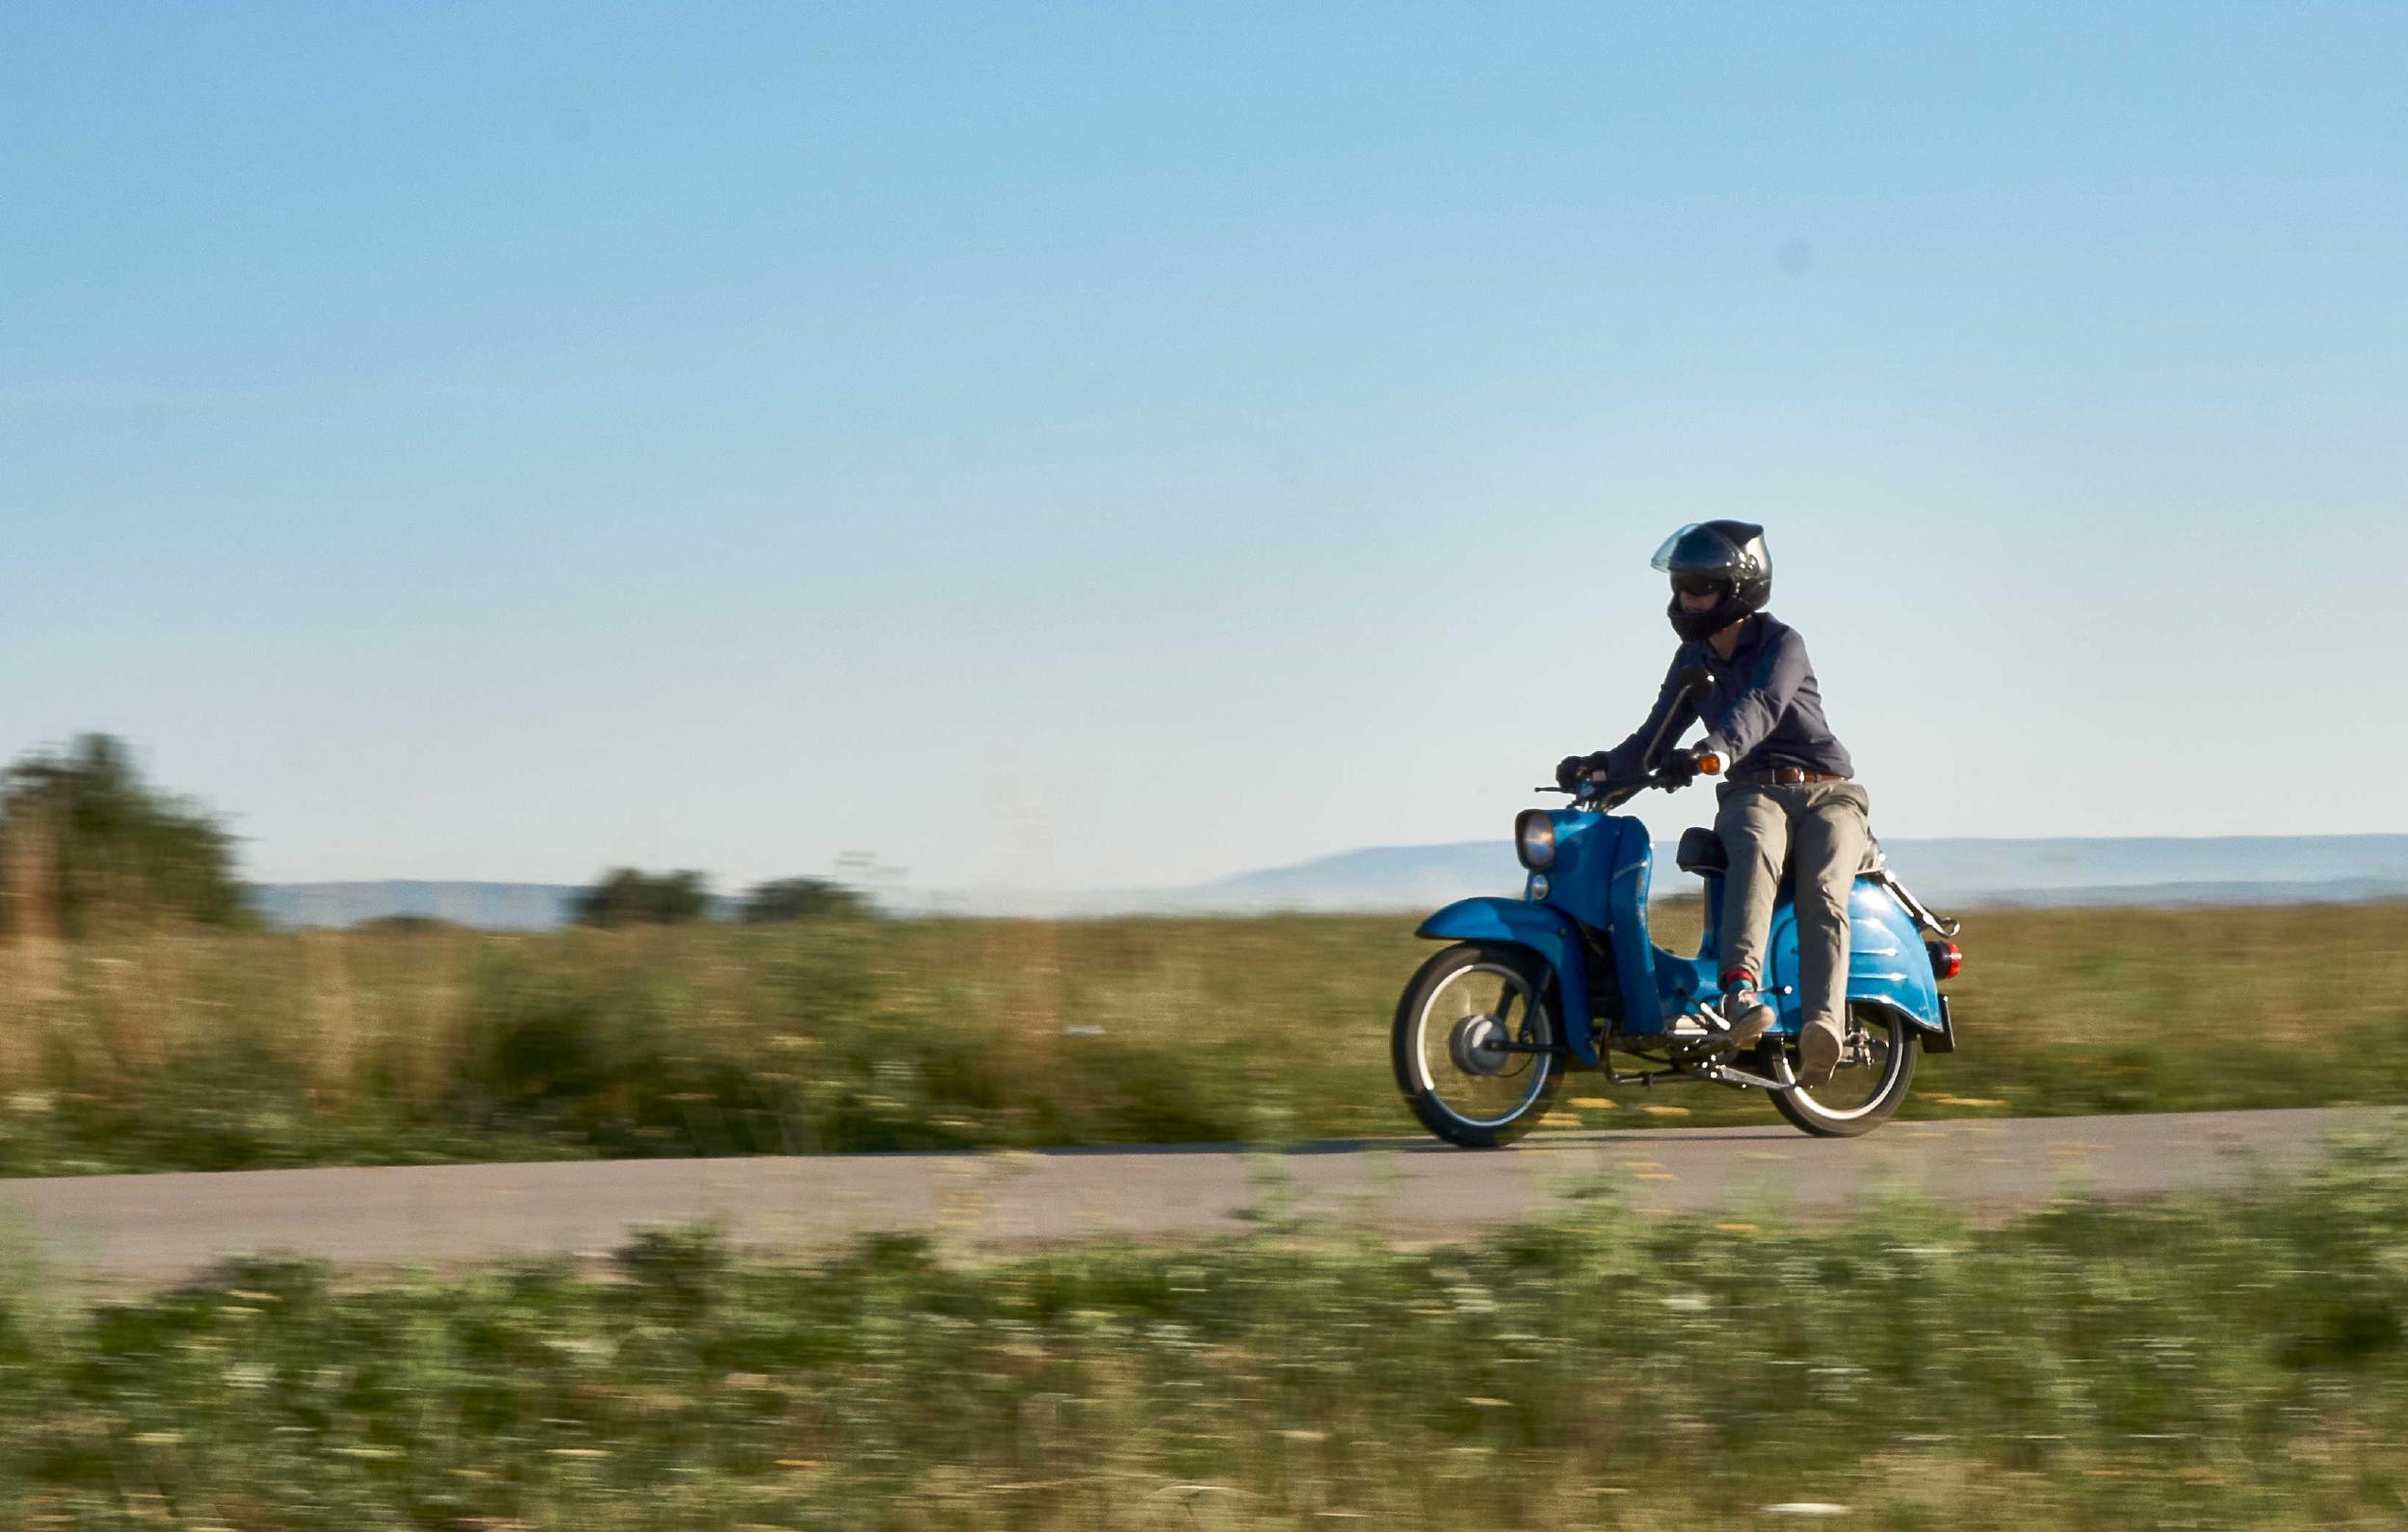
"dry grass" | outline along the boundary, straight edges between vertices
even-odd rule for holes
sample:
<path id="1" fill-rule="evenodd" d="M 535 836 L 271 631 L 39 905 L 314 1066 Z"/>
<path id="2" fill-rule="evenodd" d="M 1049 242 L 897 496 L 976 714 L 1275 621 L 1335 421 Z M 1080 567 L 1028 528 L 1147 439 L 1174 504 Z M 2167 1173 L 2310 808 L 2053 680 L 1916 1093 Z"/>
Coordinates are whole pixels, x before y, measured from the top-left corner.
<path id="1" fill-rule="evenodd" d="M 0 1169 L 21 1172 L 553 1155 L 640 1155 L 1348 1136 L 1410 1131 L 1388 1074 L 1386 1033 L 1396 993 L 1429 948 L 1401 918 L 1309 917 L 1255 920 L 912 921 L 491 935 L 465 932 L 161 933 L 0 948 Z M 1963 1051 L 1926 1062 L 1912 1111 L 1927 1114 L 2194 1108 L 2402 1100 L 2408 1066 L 2408 905 L 2276 909 L 1995 912 L 1968 922 L 1968 972 L 1952 985 Z M 1765 1119 L 1762 1101 L 1705 1089 L 1632 1100 L 1576 1079 L 1566 1122 L 1692 1125 Z M 1686 1106 L 1677 1120 L 1638 1108 Z"/>

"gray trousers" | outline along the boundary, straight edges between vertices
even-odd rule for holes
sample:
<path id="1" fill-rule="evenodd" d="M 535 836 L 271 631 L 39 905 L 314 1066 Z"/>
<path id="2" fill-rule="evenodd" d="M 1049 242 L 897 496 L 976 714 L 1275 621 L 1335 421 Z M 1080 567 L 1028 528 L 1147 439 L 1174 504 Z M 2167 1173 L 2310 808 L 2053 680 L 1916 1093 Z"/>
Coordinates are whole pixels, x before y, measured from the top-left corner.
<path id="1" fill-rule="evenodd" d="M 1785 861 L 1793 869 L 1799 951 L 1799 994 L 1805 1026 L 1825 1025 L 1844 1030 L 1849 934 L 1846 899 L 1870 847 L 1869 796 L 1858 783 L 1844 781 L 1781 785 L 1721 783 L 1715 828 L 1728 853 L 1717 970 L 1745 969 L 1761 985 L 1768 982 L 1765 949 Z"/>

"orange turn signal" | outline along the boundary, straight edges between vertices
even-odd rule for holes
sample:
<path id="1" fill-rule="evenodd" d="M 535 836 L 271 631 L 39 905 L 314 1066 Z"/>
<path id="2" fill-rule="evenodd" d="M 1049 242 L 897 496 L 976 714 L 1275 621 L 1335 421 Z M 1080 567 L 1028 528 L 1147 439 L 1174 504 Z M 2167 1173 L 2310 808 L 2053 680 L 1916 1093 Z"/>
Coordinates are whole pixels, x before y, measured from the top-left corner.
<path id="1" fill-rule="evenodd" d="M 1696 758 L 1697 768 L 1700 774 L 1710 776 L 1720 774 L 1722 764 L 1719 755 L 1713 752 L 1701 752 Z"/>

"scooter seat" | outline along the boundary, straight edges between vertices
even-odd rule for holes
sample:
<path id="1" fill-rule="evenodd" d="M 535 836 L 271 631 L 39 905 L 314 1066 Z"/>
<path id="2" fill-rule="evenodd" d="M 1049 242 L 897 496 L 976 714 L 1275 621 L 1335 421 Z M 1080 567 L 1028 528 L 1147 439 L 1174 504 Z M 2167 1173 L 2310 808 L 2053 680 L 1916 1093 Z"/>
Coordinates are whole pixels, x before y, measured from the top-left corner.
<path id="1" fill-rule="evenodd" d="M 1678 843 L 1675 861 L 1681 870 L 1703 876 L 1722 876 L 1728 870 L 1727 850 L 1714 830 L 1709 827 L 1700 826 L 1687 829 Z"/>
<path id="2" fill-rule="evenodd" d="M 1728 871 L 1728 850 L 1713 827 L 1698 826 L 1686 830 L 1677 844 L 1675 862 L 1681 870 L 1700 876 L 1720 877 Z M 1887 863 L 1877 841 L 1869 841 L 1863 865 L 1857 870 L 1859 877 L 1882 871 Z"/>

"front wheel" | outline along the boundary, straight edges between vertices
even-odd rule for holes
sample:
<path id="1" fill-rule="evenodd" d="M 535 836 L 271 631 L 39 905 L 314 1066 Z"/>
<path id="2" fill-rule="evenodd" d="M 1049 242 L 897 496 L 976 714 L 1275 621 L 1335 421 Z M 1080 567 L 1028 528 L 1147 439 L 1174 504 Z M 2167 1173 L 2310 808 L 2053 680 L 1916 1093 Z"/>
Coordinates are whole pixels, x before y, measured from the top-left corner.
<path id="1" fill-rule="evenodd" d="M 1827 1083 L 1810 1091 L 1802 1087 L 1772 1093 L 1771 1100 L 1781 1114 L 1801 1130 L 1816 1136 L 1856 1136 L 1870 1131 L 1893 1116 L 1905 1100 L 1914 1075 L 1919 1048 L 1915 1031 L 1905 1020 L 1884 1007 L 1855 1006 L 1850 1010 L 1840 1066 Z M 1759 1056 L 1766 1075 L 1787 1086 L 1798 1078 L 1795 1038 L 1768 1038 Z"/>
<path id="2" fill-rule="evenodd" d="M 1444 949 L 1424 965 L 1402 993 L 1394 1024 L 1392 1052 L 1397 1080 L 1416 1117 L 1437 1136 L 1468 1148 L 1499 1148 L 1522 1136 L 1543 1117 L 1561 1081 L 1560 1036 L 1549 995 L 1553 973 L 1529 948 L 1466 942 Z"/>

